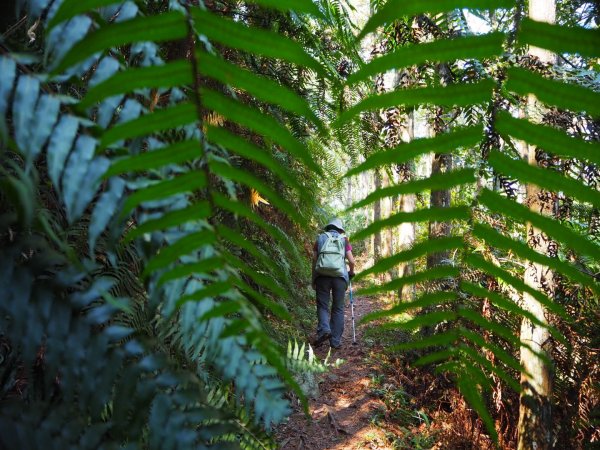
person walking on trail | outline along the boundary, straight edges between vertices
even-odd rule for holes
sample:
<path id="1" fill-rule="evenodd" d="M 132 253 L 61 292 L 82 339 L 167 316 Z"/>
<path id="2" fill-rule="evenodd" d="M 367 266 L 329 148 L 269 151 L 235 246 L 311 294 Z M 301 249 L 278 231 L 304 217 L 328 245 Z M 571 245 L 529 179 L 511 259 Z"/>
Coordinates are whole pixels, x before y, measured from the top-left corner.
<path id="1" fill-rule="evenodd" d="M 331 348 L 337 349 L 341 347 L 341 342 L 344 326 L 344 306 L 345 292 L 354 273 L 355 262 L 352 253 L 352 248 L 346 236 L 342 222 L 339 218 L 335 218 L 326 225 L 323 232 L 319 235 L 314 245 L 312 285 L 316 292 L 316 296 L 318 323 L 317 334 L 314 345 L 319 346 L 329 339 Z M 346 265 L 346 259 L 348 263 L 349 270 Z"/>

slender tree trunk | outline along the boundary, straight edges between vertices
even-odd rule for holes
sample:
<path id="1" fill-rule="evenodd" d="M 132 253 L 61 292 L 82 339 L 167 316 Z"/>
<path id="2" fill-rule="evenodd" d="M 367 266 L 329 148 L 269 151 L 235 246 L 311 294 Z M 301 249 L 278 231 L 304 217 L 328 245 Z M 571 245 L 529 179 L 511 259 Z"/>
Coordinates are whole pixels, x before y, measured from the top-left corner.
<path id="1" fill-rule="evenodd" d="M 399 226 L 398 250 L 401 251 L 408 249 L 414 244 L 415 236 L 415 223 L 404 223 Z M 403 212 L 412 212 L 415 210 L 416 198 L 415 194 L 405 194 L 399 196 L 398 203 L 398 211 Z M 414 110 L 411 110 L 406 117 L 406 125 L 402 131 L 402 141 L 408 143 L 414 139 Z M 414 163 L 411 162 L 398 167 L 399 179 L 399 183 L 408 182 L 414 177 Z M 403 302 L 412 301 L 415 295 L 415 285 L 404 285 L 399 293 L 400 300 Z M 412 261 L 399 264 L 399 277 L 403 277 L 411 275 L 414 271 L 414 267 Z"/>
<path id="2" fill-rule="evenodd" d="M 432 164 L 432 175 L 449 171 L 452 167 L 452 157 L 448 154 L 434 154 Z M 449 236 L 451 231 L 451 224 L 448 222 L 441 222 L 433 221 L 429 223 L 429 240 L 442 237 Z M 430 197 L 430 207 L 434 208 L 438 207 L 442 208 L 446 208 L 450 206 L 450 201 L 451 197 L 449 189 L 438 191 L 432 191 Z M 432 268 L 442 264 L 443 261 L 449 258 L 448 252 L 436 252 L 428 255 L 427 260 L 427 268 Z"/>
<path id="3" fill-rule="evenodd" d="M 394 148 L 402 142 L 403 126 L 402 114 L 398 108 L 389 108 L 381 112 L 383 123 L 382 133 L 384 141 L 384 148 L 389 149 Z M 394 253 L 400 228 L 389 227 L 382 236 L 382 256 L 390 256 Z M 399 86 L 400 75 L 397 71 L 393 71 L 386 74 L 380 81 L 378 88 L 385 92 L 391 92 Z M 382 200 L 382 217 L 386 218 L 397 212 L 398 204 L 397 199 L 393 197 L 389 197 Z M 398 183 L 398 171 L 392 168 L 386 167 L 382 172 L 383 177 L 382 182 L 382 188 Z M 388 282 L 397 277 L 399 275 L 395 267 L 383 274 L 382 281 Z"/>
<path id="4" fill-rule="evenodd" d="M 449 171 L 452 167 L 452 159 L 451 155 L 437 153 L 432 155 L 430 176 L 440 173 Z M 429 240 L 441 238 L 450 235 L 452 225 L 448 222 L 444 222 L 430 221 L 428 227 L 428 236 Z M 431 191 L 430 196 L 430 208 L 442 208 L 450 206 L 450 190 L 446 190 L 437 191 Z M 426 266 L 429 269 L 438 266 L 450 257 L 448 251 L 430 253 L 427 255 Z M 437 108 L 434 123 L 431 128 L 429 135 L 432 137 L 445 131 L 441 125 L 441 118 L 442 108 Z M 425 326 L 421 328 L 421 335 L 425 337 L 433 334 L 434 330 L 433 326 Z M 429 289 L 435 290 L 439 288 L 443 289 L 446 287 L 429 283 Z M 421 314 L 426 314 L 432 311 L 433 307 L 427 307 L 422 310 Z"/>
<path id="5" fill-rule="evenodd" d="M 437 154 L 433 154 L 431 175 L 448 172 L 452 169 L 452 155 L 448 154 Z M 446 208 L 450 206 L 451 200 L 451 194 L 449 189 L 437 191 L 431 191 L 430 198 L 430 208 Z M 451 231 L 451 224 L 448 222 L 441 222 L 433 221 L 429 223 L 429 240 L 442 237 L 449 236 Z M 448 252 L 436 252 L 428 255 L 427 260 L 427 268 L 431 268 L 440 265 L 444 259 L 448 259 L 449 255 Z M 434 135 L 439 134 L 445 131 L 441 121 L 442 108 L 438 108 L 436 112 L 436 117 L 433 128 Z"/>
<path id="6" fill-rule="evenodd" d="M 452 154 L 436 154 L 433 155 L 431 175 L 452 171 Z M 432 191 L 430 195 L 430 208 L 446 208 L 450 206 L 451 200 L 451 193 L 449 189 L 438 191 Z M 429 239 L 434 239 L 442 237 L 449 236 L 451 231 L 451 224 L 448 222 L 434 222 L 429 222 Z M 446 132 L 446 125 L 444 124 L 442 115 L 445 110 L 441 107 L 437 107 L 435 111 L 435 115 L 433 127 L 433 135 L 438 135 Z M 444 63 L 438 66 L 437 69 L 441 84 L 445 86 L 449 85 L 453 83 L 453 77 L 450 66 Z M 427 258 L 427 268 L 431 268 L 440 265 L 444 259 L 448 259 L 450 253 L 446 252 L 430 253 Z"/>
<path id="7" fill-rule="evenodd" d="M 373 234 L 373 250 L 374 262 L 377 263 L 384 255 L 382 247 L 382 242 L 383 232 L 380 230 Z M 383 187 L 383 168 L 376 168 L 374 171 L 374 190 L 377 191 Z M 373 223 L 377 222 L 383 218 L 382 213 L 382 200 L 376 200 L 373 205 Z M 385 85 L 384 76 L 381 74 L 375 78 L 375 88 L 377 93 L 381 93 L 385 92 Z M 384 45 L 380 42 L 375 42 L 372 49 L 371 54 L 373 56 L 382 54 L 384 51 Z M 382 133 L 383 123 L 381 115 L 379 113 L 374 116 L 375 127 L 378 134 Z"/>
<path id="8" fill-rule="evenodd" d="M 382 245 L 382 252 L 383 256 L 388 257 L 392 255 L 393 244 L 394 236 L 394 229 L 390 226 L 386 231 L 382 237 L 383 240 Z M 382 206 L 382 215 L 384 219 L 388 218 L 392 215 L 393 199 L 392 197 L 387 197 L 389 198 L 384 199 Z M 392 185 L 394 180 L 390 175 L 390 169 L 384 171 L 383 176 L 383 189 Z"/>
<path id="9" fill-rule="evenodd" d="M 350 178 L 347 178 L 347 194 L 346 207 L 348 207 L 352 205 L 353 203 L 353 195 L 352 182 L 352 178 L 348 177 Z"/>
<path id="10" fill-rule="evenodd" d="M 375 262 L 379 261 L 382 256 L 382 232 L 378 230 L 373 236 L 373 250 L 374 258 Z M 381 210 L 381 200 L 377 200 L 373 205 L 373 223 L 377 222 L 382 219 Z M 376 192 L 382 188 L 382 177 L 381 170 L 378 168 L 374 170 L 374 186 Z"/>
<path id="11" fill-rule="evenodd" d="M 384 258 L 390 255 L 390 232 L 393 231 L 390 227 L 389 229 L 382 230 L 381 234 L 380 253 L 380 257 Z M 380 203 L 380 212 L 382 220 L 388 218 L 390 214 L 391 210 L 390 206 L 391 202 L 390 198 L 383 198 Z M 390 181 L 388 173 L 387 168 L 382 168 L 380 172 L 381 182 L 381 189 L 384 189 L 390 186 Z"/>
<path id="12" fill-rule="evenodd" d="M 536 352 L 549 356 L 550 335 L 546 328 L 532 323 L 527 319 L 523 319 L 520 334 L 521 341 L 529 345 L 531 350 L 522 345 L 520 358 L 524 371 L 521 375 L 521 388 L 518 430 L 518 450 L 543 450 L 552 448 L 551 411 L 552 377 L 550 367 Z M 525 283 L 535 289 L 552 297 L 554 289 L 553 272 L 547 267 L 539 264 L 529 263 L 524 276 Z M 526 202 L 531 211 L 550 216 L 553 211 L 552 196 L 530 183 L 526 188 Z M 553 0 L 529 0 L 529 17 L 535 20 L 551 23 L 555 22 L 555 4 Z M 551 241 L 545 234 L 528 223 L 526 229 L 528 245 L 538 253 L 549 254 Z M 539 320 L 545 323 L 547 319 L 544 307 L 528 293 L 523 294 L 523 308 L 531 313 Z M 540 122 L 543 109 L 535 96 L 529 95 L 527 102 L 527 114 L 532 122 Z M 545 50 L 533 47 L 529 53 L 546 63 L 553 63 L 555 58 L 553 54 Z M 528 145 L 527 156 L 529 164 L 538 165 L 535 146 Z"/>
<path id="13" fill-rule="evenodd" d="M 359 185 L 359 190 L 356 194 L 358 198 L 364 197 L 370 192 L 372 192 L 373 186 L 372 187 L 373 177 L 370 171 L 366 171 L 360 174 L 361 181 Z M 368 266 L 374 264 L 374 259 L 373 236 L 365 241 L 367 259 L 364 263 Z M 365 226 L 367 226 L 373 223 L 373 208 L 369 207 L 364 208 Z"/>

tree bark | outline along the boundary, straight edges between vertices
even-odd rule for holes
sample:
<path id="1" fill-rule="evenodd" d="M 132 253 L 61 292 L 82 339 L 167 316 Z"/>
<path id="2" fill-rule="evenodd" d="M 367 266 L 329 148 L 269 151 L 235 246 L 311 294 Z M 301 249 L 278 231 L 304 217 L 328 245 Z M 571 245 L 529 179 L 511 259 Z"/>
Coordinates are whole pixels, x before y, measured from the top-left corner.
<path id="1" fill-rule="evenodd" d="M 375 263 L 381 259 L 382 255 L 382 235 L 381 231 L 377 231 L 373 236 L 373 249 L 374 259 Z M 381 214 L 381 200 L 377 200 L 373 205 L 373 223 L 380 221 L 382 217 Z M 381 170 L 378 168 L 374 170 L 374 186 L 376 192 L 382 188 L 382 179 Z"/>
<path id="2" fill-rule="evenodd" d="M 452 156 L 448 154 L 440 154 L 436 153 L 432 155 L 431 166 L 431 176 L 440 173 L 446 172 L 452 170 Z M 441 238 L 450 235 L 451 229 L 451 224 L 447 222 L 430 221 L 428 225 L 428 236 L 429 240 Z M 430 192 L 430 208 L 440 208 L 449 207 L 451 202 L 450 189 Z M 442 251 L 440 252 L 428 253 L 425 266 L 429 269 L 441 265 L 445 260 L 449 259 L 449 251 Z M 429 133 L 432 137 L 445 131 L 441 121 L 442 108 L 436 108 L 434 123 L 431 128 Z M 430 336 L 434 333 L 434 327 L 430 326 L 425 326 L 421 328 L 421 335 L 425 337 Z M 430 282 L 429 289 L 434 290 L 447 290 L 449 286 L 445 286 L 438 283 Z M 436 307 L 425 307 L 420 314 L 426 314 L 436 309 Z"/>
<path id="3" fill-rule="evenodd" d="M 441 173 L 449 172 L 452 168 L 452 155 L 448 154 L 439 154 L 437 153 L 433 155 L 432 163 L 431 176 Z M 450 206 L 451 200 L 451 194 L 449 189 L 437 191 L 431 191 L 430 198 L 430 208 L 446 208 Z M 433 221 L 429 223 L 429 240 L 442 237 L 449 236 L 451 231 L 451 224 L 448 222 L 441 222 Z M 432 268 L 441 264 L 444 259 L 448 259 L 449 256 L 448 252 L 437 252 L 428 254 L 427 259 L 427 268 Z M 444 127 L 441 122 L 442 108 L 436 109 L 436 116 L 433 128 L 433 135 L 444 133 Z"/>
<path id="4" fill-rule="evenodd" d="M 518 429 L 518 450 L 544 450 L 552 448 L 551 407 L 552 384 L 551 367 L 535 352 L 549 356 L 550 335 L 547 328 L 534 324 L 529 319 L 522 319 L 520 338 L 522 342 L 529 345 L 531 349 L 521 346 L 520 360 L 524 370 L 521 376 L 521 388 Z M 551 269 L 539 264 L 529 263 L 524 275 L 524 283 L 552 298 L 554 290 L 554 276 Z M 529 183 L 526 187 L 526 204 L 534 212 L 545 215 L 551 215 L 553 211 L 552 195 Z M 554 0 L 529 0 L 529 17 L 537 21 L 555 23 L 555 6 Z M 552 243 L 546 235 L 528 223 L 526 226 L 527 240 L 530 247 L 540 253 L 549 254 Z M 523 293 L 523 308 L 531 313 L 545 324 L 547 320 L 545 308 L 531 295 Z M 527 114 L 530 121 L 540 123 L 543 109 L 535 96 L 529 95 L 527 99 Z M 555 59 L 554 55 L 546 50 L 531 47 L 529 53 L 545 63 L 553 63 Z M 535 146 L 527 145 L 527 159 L 529 164 L 538 165 Z"/>
<path id="5" fill-rule="evenodd" d="M 389 227 L 386 229 L 381 231 L 380 253 L 380 257 L 383 258 L 391 256 L 392 252 L 394 236 L 394 227 Z M 380 206 L 381 218 L 384 219 L 389 218 L 392 213 L 393 197 L 388 197 L 381 200 Z M 389 170 L 386 166 L 381 171 L 381 188 L 384 189 L 390 186 L 393 181 L 390 177 Z M 392 280 L 393 272 L 387 271 L 381 274 L 381 282 L 388 282 Z"/>
<path id="6" fill-rule="evenodd" d="M 399 227 L 398 250 L 401 251 L 411 248 L 414 243 L 415 237 L 415 223 L 402 223 Z M 399 196 L 398 203 L 398 212 L 412 212 L 415 210 L 416 200 L 415 194 L 404 194 Z M 414 139 L 414 110 L 411 110 L 406 116 L 406 125 L 402 130 L 402 141 L 408 143 Z M 414 163 L 407 163 L 397 168 L 400 183 L 409 182 L 414 177 Z M 415 285 L 404 285 L 398 294 L 402 302 L 406 302 L 414 300 L 415 294 Z M 412 261 L 404 263 L 400 263 L 398 270 L 399 277 L 403 277 L 411 275 L 414 271 L 414 267 Z"/>

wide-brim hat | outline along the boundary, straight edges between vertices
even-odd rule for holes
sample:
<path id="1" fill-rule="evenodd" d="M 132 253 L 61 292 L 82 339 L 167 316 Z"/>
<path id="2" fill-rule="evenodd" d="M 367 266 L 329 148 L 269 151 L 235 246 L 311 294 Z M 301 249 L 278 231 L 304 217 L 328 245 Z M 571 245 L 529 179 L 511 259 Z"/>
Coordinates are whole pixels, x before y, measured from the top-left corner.
<path id="1" fill-rule="evenodd" d="M 329 227 L 333 227 L 337 229 L 339 231 L 343 233 L 345 233 L 345 232 L 342 221 L 338 218 L 336 218 L 332 220 L 325 226 L 325 229 L 328 229 Z"/>

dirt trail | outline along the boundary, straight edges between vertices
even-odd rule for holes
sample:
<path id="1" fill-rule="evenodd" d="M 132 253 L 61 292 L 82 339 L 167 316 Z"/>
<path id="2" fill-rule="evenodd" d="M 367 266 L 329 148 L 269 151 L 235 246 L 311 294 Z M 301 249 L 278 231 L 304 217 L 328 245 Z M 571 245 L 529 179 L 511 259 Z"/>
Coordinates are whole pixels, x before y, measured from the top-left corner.
<path id="1" fill-rule="evenodd" d="M 300 407 L 293 413 L 288 422 L 280 427 L 277 432 L 277 439 L 281 449 L 304 449 L 308 450 L 327 449 L 392 449 L 386 442 L 383 431 L 370 423 L 371 418 L 376 410 L 383 407 L 381 400 L 371 394 L 370 386 L 372 375 L 376 370 L 376 362 L 371 364 L 366 359 L 368 350 L 362 342 L 363 329 L 357 325 L 357 345 L 352 345 L 352 334 L 351 311 L 349 307 L 345 309 L 345 325 L 342 349 L 332 351 L 330 360 L 343 359 L 344 363 L 322 376 L 319 386 L 320 396 L 309 401 L 309 410 L 312 421 L 308 421 L 304 413 Z M 366 298 L 355 298 L 355 318 L 357 323 L 364 315 L 379 307 L 376 299 Z M 314 352 L 323 360 L 329 350 L 328 344 L 324 344 Z"/>

